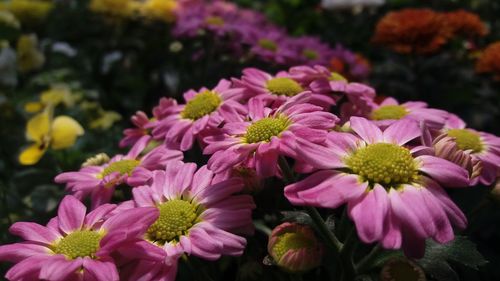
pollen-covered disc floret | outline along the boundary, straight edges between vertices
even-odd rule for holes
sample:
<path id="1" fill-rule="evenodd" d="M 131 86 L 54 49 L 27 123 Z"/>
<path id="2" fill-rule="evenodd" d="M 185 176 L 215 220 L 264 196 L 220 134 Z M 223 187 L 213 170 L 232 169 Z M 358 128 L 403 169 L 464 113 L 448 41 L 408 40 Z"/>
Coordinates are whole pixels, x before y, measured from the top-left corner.
<path id="1" fill-rule="evenodd" d="M 273 136 L 279 136 L 282 132 L 286 130 L 290 122 L 287 117 L 281 116 L 276 118 L 272 117 L 263 118 L 255 122 L 248 127 L 244 138 L 247 144 L 248 143 L 269 142 Z"/>
<path id="2" fill-rule="evenodd" d="M 483 149 L 483 145 L 479 134 L 473 131 L 466 129 L 451 129 L 447 131 L 448 136 L 455 138 L 455 141 L 460 149 L 465 150 L 470 150 L 475 153 L 481 152 Z"/>
<path id="3" fill-rule="evenodd" d="M 204 116 L 209 114 L 215 111 L 219 106 L 222 102 L 221 98 L 216 92 L 208 90 L 198 94 L 192 99 L 188 101 L 184 109 L 180 114 L 182 118 L 194 120 L 197 120 Z"/>
<path id="4" fill-rule="evenodd" d="M 415 162 L 410 152 L 407 148 L 401 147 L 397 145 L 388 143 L 375 143 L 359 149 L 346 159 L 346 163 L 353 173 L 357 174 L 365 180 L 372 184 L 377 183 L 381 184 L 387 188 L 394 185 L 410 183 L 417 178 L 417 170 Z"/>
<path id="5" fill-rule="evenodd" d="M 273 251 L 277 259 L 281 259 L 281 258 L 286 252 L 290 250 L 294 250 L 306 248 L 311 248 L 315 246 L 314 242 L 310 237 L 306 237 L 303 233 L 295 232 L 297 233 L 285 233 L 278 237 L 277 243 L 273 246 Z"/>
<path id="6" fill-rule="evenodd" d="M 272 94 L 280 96 L 287 96 L 289 97 L 294 96 L 304 91 L 304 90 L 301 85 L 292 79 L 291 78 L 283 77 L 277 77 L 279 78 L 274 78 L 267 81 L 266 83 L 266 87 Z"/>
<path id="7" fill-rule="evenodd" d="M 164 244 L 174 240 L 179 241 L 179 236 L 186 235 L 190 228 L 195 224 L 198 217 L 196 205 L 190 202 L 179 199 L 174 199 L 161 204 L 158 207 L 160 214 L 159 218 L 156 221 L 147 231 L 147 237 L 152 241 L 163 245 Z"/>
<path id="8" fill-rule="evenodd" d="M 113 173 L 117 172 L 122 175 L 128 174 L 128 175 L 140 164 L 140 160 L 130 159 L 124 159 L 119 161 L 110 163 L 107 167 L 105 167 L 101 173 L 99 175 L 100 178 L 103 178 Z"/>
<path id="9" fill-rule="evenodd" d="M 385 105 L 373 111 L 371 116 L 373 120 L 390 120 L 388 119 L 398 120 L 406 116 L 408 113 L 407 109 L 405 107 L 398 105 Z"/>
<path id="10" fill-rule="evenodd" d="M 80 231 L 76 231 L 69 234 L 65 237 L 60 240 L 54 247 L 54 253 L 66 255 L 65 256 L 70 259 L 74 259 L 80 257 L 92 257 L 92 259 L 99 248 L 100 239 L 104 236 L 98 232 L 89 230 L 82 230 Z"/>

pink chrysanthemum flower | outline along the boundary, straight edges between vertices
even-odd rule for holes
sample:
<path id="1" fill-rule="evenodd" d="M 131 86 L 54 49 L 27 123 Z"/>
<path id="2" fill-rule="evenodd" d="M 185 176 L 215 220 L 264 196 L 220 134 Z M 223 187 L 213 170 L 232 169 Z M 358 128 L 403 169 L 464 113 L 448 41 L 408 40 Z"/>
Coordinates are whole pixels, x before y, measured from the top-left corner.
<path id="1" fill-rule="evenodd" d="M 165 136 L 166 144 L 173 147 L 179 147 L 183 151 L 189 150 L 198 136 L 203 135 L 203 131 L 219 126 L 223 121 L 220 111 L 221 107 L 225 104 L 229 104 L 234 107 L 240 106 L 238 101 L 243 99 L 245 94 L 243 89 L 233 87 L 230 81 L 222 79 L 215 88 L 211 90 L 203 88 L 198 92 L 191 90 L 183 94 L 187 104 L 178 106 L 177 110 L 161 120 L 158 125 L 153 131 L 154 137 Z"/>
<path id="2" fill-rule="evenodd" d="M 223 255 L 238 256 L 242 254 L 246 244 L 246 239 L 233 233 L 253 234 L 253 226 L 251 217 L 252 211 L 255 207 L 252 197 L 248 195 L 233 195 L 242 191 L 244 185 L 240 179 L 232 178 L 221 181 L 214 181 L 214 174 L 204 166 L 196 171 L 196 164 L 171 161 L 163 172 L 159 170 L 154 172 L 154 179 L 150 185 L 138 187 L 133 190 L 135 205 L 141 207 L 154 207 L 159 210 L 160 215 L 147 231 L 142 242 L 123 249 L 122 254 L 142 252 L 149 256 L 157 256 L 157 262 L 146 261 L 136 267 L 130 279 L 143 280 L 172 280 L 168 278 L 175 270 L 177 259 L 182 254 L 192 255 L 209 260 L 219 259 Z"/>
<path id="3" fill-rule="evenodd" d="M 441 131 L 449 137 L 453 138 L 459 149 L 465 152 L 472 157 L 473 161 L 481 161 L 482 169 L 480 175 L 471 182 L 471 185 L 475 185 L 479 182 L 486 185 L 492 184 L 495 180 L 500 169 L 500 138 L 491 134 L 484 132 L 480 132 L 466 127 L 466 123 L 457 116 L 451 113 L 446 123 L 445 128 Z"/>
<path id="4" fill-rule="evenodd" d="M 361 116 L 371 120 L 380 127 L 384 128 L 398 120 L 405 119 L 411 119 L 420 122 L 425 122 L 425 125 L 430 129 L 441 129 L 446 121 L 449 115 L 447 111 L 432 108 L 428 108 L 426 103 L 422 102 L 408 102 L 400 104 L 396 99 L 389 97 L 383 100 L 379 105 L 373 101 L 369 103 L 370 106 L 368 110 L 361 115 Z"/>
<path id="5" fill-rule="evenodd" d="M 219 173 L 236 166 L 250 162 L 254 165 L 258 176 L 263 178 L 278 175 L 278 168 L 277 163 L 279 155 L 284 155 L 292 157 L 296 157 L 295 142 L 299 139 L 303 139 L 309 142 L 323 142 L 329 129 L 333 128 L 338 120 L 336 116 L 330 113 L 322 111 L 323 108 L 306 103 L 311 95 L 302 94 L 292 98 L 287 102 L 275 110 L 265 107 L 261 99 L 251 99 L 248 104 L 248 112 L 245 116 L 235 113 L 227 116 L 227 122 L 218 134 L 204 138 L 208 145 L 204 150 L 204 154 L 213 154 L 208 162 L 209 168 L 215 172 Z"/>
<path id="6" fill-rule="evenodd" d="M 118 248 L 139 239 L 158 216 L 157 208 L 137 208 L 126 211 L 108 218 L 109 213 L 117 206 L 110 204 L 105 204 L 86 215 L 86 208 L 82 203 L 72 196 L 66 196 L 62 201 L 58 210 L 58 216 L 54 218 L 45 226 L 28 222 L 17 222 L 11 226 L 10 232 L 27 240 L 23 242 L 0 246 L 0 260 L 5 260 L 16 263 L 6 274 L 7 279 L 13 281 L 42 280 L 54 281 L 59 280 L 106 281 L 119 281 L 118 272 L 114 261 L 110 255 Z"/>
<path id="7" fill-rule="evenodd" d="M 117 155 L 108 162 L 101 165 L 91 165 L 83 167 L 78 172 L 66 172 L 59 175 L 55 178 L 55 183 L 66 183 L 66 190 L 81 200 L 90 195 L 93 208 L 110 201 L 116 186 L 125 183 L 134 186 L 145 184 L 151 175 L 150 171 L 158 169 L 163 169 L 168 161 L 177 160 L 183 160 L 183 155 L 181 151 L 167 149 L 165 146 L 159 146 L 148 152 L 144 152 L 151 137 L 145 135 L 133 146 L 127 155 Z"/>
<path id="8" fill-rule="evenodd" d="M 348 214 L 355 224 L 360 239 L 367 243 L 378 241 L 386 248 L 395 249 L 402 247 L 407 255 L 417 257 L 423 256 L 425 239 L 430 237 L 443 244 L 454 238 L 452 224 L 463 229 L 466 225 L 466 218 L 457 206 L 450 200 L 441 186 L 467 186 L 469 182 L 466 170 L 446 160 L 428 155 L 422 155 L 426 147 L 417 146 L 413 148 L 406 146 L 409 142 L 421 136 L 421 130 L 414 120 L 401 120 L 393 123 L 383 132 L 374 123 L 359 117 L 352 117 L 350 121 L 351 127 L 355 134 L 331 132 L 325 146 L 298 140 L 299 155 L 311 165 L 320 170 L 300 182 L 289 185 L 285 188 L 285 196 L 295 205 L 309 205 L 328 208 L 336 208 L 347 202 Z"/>
<path id="9" fill-rule="evenodd" d="M 234 80 L 236 86 L 243 87 L 249 91 L 255 98 L 263 100 L 266 106 L 271 106 L 275 108 L 281 105 L 288 100 L 293 97 L 303 93 L 312 93 L 312 95 L 309 102 L 313 104 L 327 108 L 336 102 L 330 97 L 312 92 L 306 86 L 295 80 L 291 77 L 289 73 L 283 71 L 278 73 L 274 77 L 270 74 L 254 68 L 248 68 L 243 70 L 243 75 L 240 80 Z"/>
<path id="10" fill-rule="evenodd" d="M 123 131 L 123 133 L 125 136 L 119 143 L 119 147 L 125 147 L 132 146 L 144 136 L 150 135 L 150 132 L 154 125 L 155 119 L 150 119 L 145 113 L 141 111 L 137 111 L 131 118 L 131 122 L 135 125 L 135 128 L 128 128 Z"/>

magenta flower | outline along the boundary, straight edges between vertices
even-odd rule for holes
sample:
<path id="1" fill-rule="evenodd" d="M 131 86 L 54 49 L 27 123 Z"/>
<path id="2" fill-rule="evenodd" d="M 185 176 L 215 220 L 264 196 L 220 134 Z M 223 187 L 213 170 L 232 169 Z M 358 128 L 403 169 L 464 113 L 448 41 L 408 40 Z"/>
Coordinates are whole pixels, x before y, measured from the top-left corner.
<path id="1" fill-rule="evenodd" d="M 336 208 L 347 202 L 348 214 L 355 224 L 360 239 L 367 243 L 378 241 L 386 248 L 395 249 L 402 247 L 407 255 L 414 257 L 423 256 L 425 239 L 430 237 L 443 244 L 454 238 L 452 223 L 462 229 L 466 226 L 466 218 L 457 206 L 450 200 L 441 186 L 465 186 L 469 184 L 466 170 L 446 160 L 429 155 L 423 155 L 426 147 L 407 147 L 409 142 L 421 136 L 421 130 L 414 120 L 402 120 L 395 122 L 382 132 L 374 123 L 359 117 L 352 117 L 350 121 L 351 128 L 357 135 L 333 132 L 329 134 L 328 140 L 324 146 L 299 140 L 297 148 L 301 157 L 311 165 L 320 170 L 300 182 L 289 185 L 285 188 L 285 196 L 295 205 L 309 205 L 328 208 Z"/>
<path id="2" fill-rule="evenodd" d="M 321 41 L 318 37 L 308 36 L 304 36 L 293 39 L 293 47 L 297 50 L 296 64 L 312 65 L 328 65 L 330 60 L 333 56 L 333 51 L 331 47 L 327 44 Z"/>
<path id="3" fill-rule="evenodd" d="M 323 142 L 329 129 L 333 128 L 338 120 L 336 116 L 330 113 L 322 111 L 323 108 L 306 103 L 310 99 L 310 94 L 302 94 L 292 98 L 284 104 L 275 110 L 264 106 L 262 99 L 254 98 L 248 102 L 248 114 L 227 111 L 226 123 L 219 133 L 204 139 L 209 144 L 204 150 L 204 154 L 213 154 L 208 162 L 208 167 L 215 172 L 219 173 L 231 168 L 249 163 L 254 166 L 259 177 L 268 177 L 278 175 L 277 161 L 280 154 L 292 157 L 296 156 L 295 142 L 299 139 L 309 142 Z"/>
<path id="4" fill-rule="evenodd" d="M 136 114 L 131 117 L 131 121 L 135 126 L 135 128 L 128 128 L 123 131 L 123 134 L 126 136 L 120 141 L 119 146 L 124 147 L 132 146 L 144 136 L 150 135 L 150 131 L 154 124 L 153 120 L 149 119 L 145 113 L 141 111 L 137 111 Z"/>
<path id="5" fill-rule="evenodd" d="M 361 115 L 361 116 L 374 121 L 379 127 L 384 128 L 398 120 L 405 119 L 409 119 L 424 123 L 430 129 L 441 129 L 448 118 L 449 113 L 443 110 L 428 108 L 426 103 L 422 102 L 407 102 L 400 105 L 395 98 L 387 97 L 379 104 L 375 103 L 374 101 L 370 102 L 368 110 Z M 342 116 L 347 118 L 350 116 Z"/>
<path id="6" fill-rule="evenodd" d="M 270 106 L 274 108 L 278 107 L 291 98 L 303 93 L 312 93 L 308 103 L 321 106 L 324 108 L 328 108 L 336 102 L 332 97 L 313 91 L 293 78 L 289 73 L 283 71 L 278 73 L 274 76 L 255 68 L 248 68 L 243 70 L 243 75 L 240 80 L 234 79 L 236 86 L 245 88 L 255 98 L 263 100 L 266 106 Z"/>
<path id="7" fill-rule="evenodd" d="M 500 138 L 491 134 L 484 132 L 480 132 L 466 127 L 466 123 L 457 116 L 451 113 L 442 132 L 455 141 L 459 149 L 463 151 L 471 157 L 473 162 L 480 161 L 482 168 L 480 175 L 471 181 L 471 185 L 476 185 L 478 181 L 485 185 L 491 185 L 497 177 L 497 174 L 500 170 Z"/>
<path id="8" fill-rule="evenodd" d="M 58 216 L 54 218 L 45 226 L 29 222 L 17 222 L 11 226 L 10 233 L 24 238 L 24 242 L 0 246 L 0 259 L 16 263 L 6 274 L 6 278 L 11 281 L 42 280 L 54 281 L 59 280 L 108 281 L 119 281 L 117 268 L 111 254 L 120 247 L 139 239 L 158 216 L 157 208 L 137 208 L 125 211 L 118 215 L 108 217 L 115 205 L 107 204 L 103 205 L 86 215 L 86 207 L 73 196 L 66 196 L 62 201 L 58 210 Z"/>
<path id="9" fill-rule="evenodd" d="M 165 146 L 159 146 L 148 152 L 145 150 L 151 136 L 144 136 L 133 146 L 127 155 L 116 155 L 107 163 L 100 165 L 93 165 L 82 167 L 78 172 L 66 172 L 59 175 L 55 178 L 55 183 L 66 183 L 66 190 L 81 200 L 88 196 L 91 196 L 92 209 L 102 204 L 110 201 L 116 186 L 125 183 L 134 186 L 141 185 L 147 182 L 151 174 L 148 172 L 158 169 L 163 169 L 168 161 L 175 160 L 180 160 L 184 157 L 181 151 L 167 149 Z"/>
<path id="10" fill-rule="evenodd" d="M 262 29 L 257 27 L 252 29 L 251 30 L 249 42 L 248 42 L 251 46 L 250 52 L 255 55 L 261 60 L 270 63 L 284 65 L 290 65 L 293 60 L 295 60 L 296 52 L 291 45 L 291 41 L 287 34 L 282 29 Z"/>
<path id="11" fill-rule="evenodd" d="M 130 280 L 139 280 L 139 275 L 167 275 L 172 274 L 178 257 L 183 254 L 191 255 L 210 260 L 217 260 L 223 255 L 237 256 L 242 254 L 246 244 L 246 239 L 235 234 L 253 234 L 253 226 L 251 217 L 252 211 L 255 207 L 252 197 L 248 195 L 233 195 L 243 190 L 243 184 L 241 180 L 233 178 L 216 182 L 213 173 L 204 166 L 196 171 L 196 164 L 171 161 L 163 171 L 155 171 L 153 180 L 150 185 L 138 187 L 133 190 L 135 205 L 141 207 L 154 207 L 159 210 L 160 215 L 147 231 L 142 242 L 122 249 L 122 254 L 130 256 L 139 251 L 143 252 L 145 256 L 156 256 L 156 262 L 147 261 L 137 266 L 133 274 L 137 277 Z M 166 276 L 162 279 L 158 276 L 157 279 L 145 279 L 143 280 L 171 280 Z"/>
<path id="12" fill-rule="evenodd" d="M 244 90 L 240 88 L 234 88 L 229 80 L 222 79 L 214 89 L 210 90 L 203 88 L 198 92 L 191 90 L 183 94 L 187 104 L 178 106 L 177 110 L 172 111 L 170 115 L 159 121 L 158 126 L 152 131 L 155 137 L 165 136 L 165 140 L 168 146 L 174 147 L 178 147 L 183 151 L 189 150 L 198 136 L 202 135 L 205 130 L 218 127 L 223 121 L 220 110 L 224 104 L 229 104 L 233 107 L 241 106 L 238 101 L 244 99 L 245 95 Z"/>

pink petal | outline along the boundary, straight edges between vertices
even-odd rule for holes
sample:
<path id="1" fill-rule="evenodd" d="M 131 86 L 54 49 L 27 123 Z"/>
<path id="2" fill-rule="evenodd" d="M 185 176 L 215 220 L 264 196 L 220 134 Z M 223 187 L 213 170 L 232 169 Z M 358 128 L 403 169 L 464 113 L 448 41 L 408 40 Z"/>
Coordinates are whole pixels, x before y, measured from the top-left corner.
<path id="1" fill-rule="evenodd" d="M 128 243 L 122 247 L 118 250 L 121 254 L 130 257 L 139 257 L 143 260 L 158 261 L 162 261 L 165 259 L 166 255 L 165 251 L 161 248 L 147 241 L 144 240 L 132 243 Z"/>
<path id="2" fill-rule="evenodd" d="M 27 222 L 16 222 L 10 227 L 9 231 L 14 235 L 20 236 L 22 238 L 29 241 L 39 242 L 43 244 L 50 244 L 61 237 L 61 235 L 55 231 L 49 228 L 40 225 L 35 223 Z"/>
<path id="3" fill-rule="evenodd" d="M 358 177 L 353 175 L 343 174 L 335 171 L 327 170 L 323 170 L 315 173 L 303 180 L 285 187 L 285 195 L 292 204 L 301 205 L 308 205 L 329 208 L 336 208 L 342 204 L 359 197 L 364 193 L 367 187 L 368 183 L 360 183 Z"/>
<path id="4" fill-rule="evenodd" d="M 85 220 L 86 208 L 80 201 L 71 195 L 66 195 L 63 199 L 59 207 L 58 212 L 59 225 L 60 229 L 66 233 L 81 229 Z"/>
<path id="5" fill-rule="evenodd" d="M 46 255 L 52 252 L 47 247 L 40 245 L 34 244 L 30 242 L 24 242 L 22 243 L 18 243 L 6 245 L 0 245 L 0 260 L 5 261 L 14 262 L 16 263 L 21 261 L 32 256 L 41 255 Z"/>
<path id="6" fill-rule="evenodd" d="M 68 260 L 62 255 L 57 255 L 45 261 L 41 268 L 39 277 L 44 280 L 57 281 L 62 281 L 71 280 L 69 277 L 74 274 L 75 274 L 77 270 L 81 268 L 83 262 L 81 258 L 78 258 L 74 260 Z"/>
<path id="7" fill-rule="evenodd" d="M 373 143 L 382 142 L 384 139 L 382 131 L 373 123 L 366 119 L 361 117 L 350 117 L 350 126 L 363 140 L 369 144 Z"/>
<path id="8" fill-rule="evenodd" d="M 355 222 L 358 234 L 361 240 L 366 243 L 371 243 L 379 240 L 382 238 L 384 227 L 384 223 L 386 219 L 389 204 L 388 202 L 387 193 L 383 187 L 378 184 L 376 184 L 374 189 L 364 193 L 366 194 L 355 201 L 349 203 L 349 215 Z"/>
<path id="9" fill-rule="evenodd" d="M 383 133 L 384 139 L 387 142 L 394 143 L 400 145 L 406 144 L 408 142 L 420 136 L 421 136 L 421 131 L 416 121 L 408 119 L 404 119 L 395 122 L 388 127 Z"/>
<path id="10" fill-rule="evenodd" d="M 221 242 L 213 239 L 208 234 L 202 227 L 196 227 L 191 229 L 189 235 L 192 249 L 191 254 L 195 256 L 200 257 L 207 260 L 216 260 L 220 258 L 221 254 L 221 250 L 223 246 Z"/>
<path id="11" fill-rule="evenodd" d="M 266 143 L 260 144 L 256 152 L 255 156 L 256 166 L 256 170 L 257 174 L 263 178 L 270 177 L 276 175 L 277 171 L 278 153 L 277 148 L 279 144 L 278 138 L 273 137 L 270 143 Z"/>
<path id="12" fill-rule="evenodd" d="M 133 198 L 138 207 L 144 207 L 153 206 L 155 205 L 155 201 L 153 199 L 152 194 L 155 190 L 148 186 L 140 186 L 142 187 L 137 187 L 132 190 L 133 196 Z"/>
<path id="13" fill-rule="evenodd" d="M 22 281 L 39 280 L 39 274 L 40 270 L 43 265 L 43 263 L 47 261 L 47 259 L 51 259 L 51 257 L 43 256 L 32 256 L 21 261 L 16 264 L 6 273 L 5 278 L 8 280 L 18 280 Z"/>
<path id="14" fill-rule="evenodd" d="M 320 169 L 331 169 L 340 168 L 345 166 L 338 154 L 332 149 L 323 145 L 315 144 L 300 138 L 296 140 L 299 148 L 297 152 L 301 159 L 301 160 L 314 167 Z"/>
<path id="15" fill-rule="evenodd" d="M 86 216 L 85 220 L 85 224 L 86 226 L 91 228 L 97 223 L 101 222 L 101 221 L 105 216 L 116 208 L 116 204 L 104 204 L 92 211 Z"/>
<path id="16" fill-rule="evenodd" d="M 402 236 L 400 227 L 398 221 L 389 205 L 387 216 L 385 221 L 383 237 L 381 242 L 384 248 L 389 249 L 400 249 L 402 242 Z"/>
<path id="17" fill-rule="evenodd" d="M 159 210 L 155 207 L 140 207 L 138 208 L 126 210 L 118 214 L 111 217 L 104 222 L 101 228 L 106 230 L 109 233 L 115 231 L 125 231 L 131 236 L 129 237 L 134 237 L 144 233 L 149 227 L 157 219 L 159 215 Z"/>
<path id="18" fill-rule="evenodd" d="M 444 159 L 432 156 L 427 155 L 423 155 L 416 158 L 415 159 L 422 162 L 420 169 L 418 169 L 422 171 L 445 186 L 452 187 L 463 187 L 468 186 L 469 182 L 468 174 L 467 170 L 451 162 Z"/>
<path id="19" fill-rule="evenodd" d="M 99 260 L 99 261 L 88 258 L 84 258 L 83 262 L 83 266 L 86 271 L 92 275 L 98 281 L 119 281 L 118 271 L 114 263 L 110 260 Z"/>

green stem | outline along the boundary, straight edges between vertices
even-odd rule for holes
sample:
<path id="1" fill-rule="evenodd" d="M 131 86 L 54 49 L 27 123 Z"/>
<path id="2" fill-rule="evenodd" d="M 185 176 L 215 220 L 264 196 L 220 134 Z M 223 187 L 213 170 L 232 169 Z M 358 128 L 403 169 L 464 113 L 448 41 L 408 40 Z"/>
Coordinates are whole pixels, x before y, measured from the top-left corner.
<path id="1" fill-rule="evenodd" d="M 309 215 L 312 219 L 321 234 L 327 242 L 327 246 L 334 250 L 336 254 L 340 253 L 341 249 L 342 249 L 343 245 L 338 239 L 328 228 L 325 223 L 325 222 L 319 213 L 316 208 L 307 206 L 305 208 Z"/>
<path id="2" fill-rule="evenodd" d="M 294 173 L 293 171 L 288 164 L 287 160 L 282 156 L 280 156 L 278 160 L 278 163 L 281 169 L 285 183 L 290 183 L 294 182 L 295 176 L 294 178 Z"/>
<path id="3" fill-rule="evenodd" d="M 382 247 L 378 244 L 377 244 L 368 255 L 365 256 L 355 267 L 356 272 L 361 273 L 362 273 L 369 269 L 373 266 L 373 263 L 376 259 L 378 255 L 382 250 Z"/>
<path id="4" fill-rule="evenodd" d="M 344 245 L 341 250 L 340 255 L 340 261 L 344 270 L 342 275 L 341 280 L 349 281 L 354 279 L 356 275 L 356 271 L 353 262 L 353 254 L 356 246 L 357 240 L 356 232 L 354 227 L 351 227 L 344 242 Z"/>

